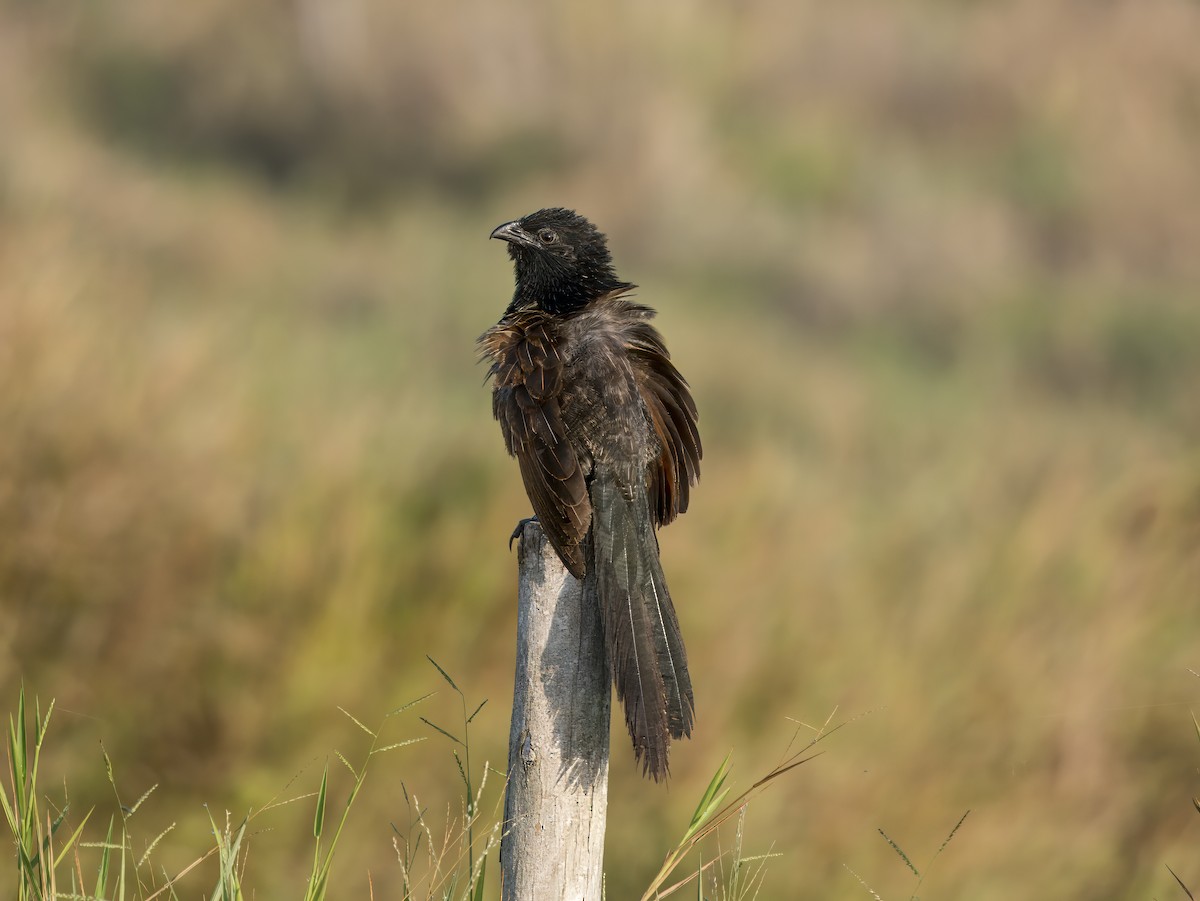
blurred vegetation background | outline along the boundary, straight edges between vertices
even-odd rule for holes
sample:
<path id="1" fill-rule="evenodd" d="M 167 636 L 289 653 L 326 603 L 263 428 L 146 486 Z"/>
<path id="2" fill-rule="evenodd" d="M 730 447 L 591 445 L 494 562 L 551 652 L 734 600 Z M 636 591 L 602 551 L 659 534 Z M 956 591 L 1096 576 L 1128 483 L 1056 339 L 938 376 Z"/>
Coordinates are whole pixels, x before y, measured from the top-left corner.
<path id="1" fill-rule="evenodd" d="M 500 315 L 511 293 L 511 266 L 489 229 L 542 205 L 575 206 L 608 231 L 621 274 L 639 283 L 700 403 L 706 458 L 691 512 L 661 537 L 693 664 L 700 728 L 675 751 L 670 785 L 646 786 L 616 730 L 608 840 L 608 896 L 639 893 L 727 750 L 744 785 L 775 763 L 797 725 L 855 717 L 818 758 L 750 808 L 746 852 L 774 850 L 765 898 L 867 897 L 848 867 L 886 897 L 908 894 L 911 876 L 876 831 L 880 826 L 921 865 L 967 808 L 972 814 L 922 889 L 944 899 L 1179 897 L 1165 864 L 1200 886 L 1199 755 L 1188 707 L 1199 707 L 1200 527 L 1200 6 L 1186 0 L 828 3 L 769 0 L 589 4 L 456 3 L 4 0 L 0 23 L 0 696 L 15 699 L 18 682 L 60 705 L 44 772 L 67 775 L 75 808 L 109 804 L 100 740 L 133 797 L 157 782 L 146 832 L 180 823 L 157 855 L 173 870 L 206 844 L 203 804 L 237 813 L 316 785 L 331 747 L 354 757 L 366 740 L 335 708 L 366 721 L 443 684 L 424 658 L 433 655 L 474 700 L 492 699 L 473 725 L 474 754 L 504 768 L 513 659 L 515 561 L 504 542 L 528 504 L 493 420 L 472 340 Z M 413 715 L 395 737 L 433 736 L 378 763 L 335 869 L 339 897 L 396 896 L 399 879 L 389 822 L 407 822 L 400 781 L 435 809 L 458 802 L 451 748 Z M 263 899 L 296 897 L 311 849 L 310 809 L 269 811 L 252 843 L 250 881 Z M 453 724 L 458 699 L 443 690 L 421 713 Z"/>

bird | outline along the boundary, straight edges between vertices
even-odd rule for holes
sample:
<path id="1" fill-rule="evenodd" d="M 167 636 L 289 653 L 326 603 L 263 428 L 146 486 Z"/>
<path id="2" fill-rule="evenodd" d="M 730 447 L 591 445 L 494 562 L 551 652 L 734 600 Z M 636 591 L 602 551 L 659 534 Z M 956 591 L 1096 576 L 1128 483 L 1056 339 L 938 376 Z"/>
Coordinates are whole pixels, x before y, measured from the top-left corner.
<path id="1" fill-rule="evenodd" d="M 477 339 L 482 359 L 489 364 L 493 406 L 509 454 L 516 458 L 536 520 L 567 570 L 578 579 L 594 573 L 607 658 L 642 774 L 658 781 L 667 778 L 670 741 L 692 735 L 695 702 L 682 635 L 660 561 L 657 530 L 687 510 L 702 455 L 697 409 L 687 382 L 675 366 L 659 331 L 649 323 L 656 311 L 630 298 L 636 286 L 617 277 L 605 235 L 585 217 L 565 208 L 545 208 L 496 227 L 489 237 L 505 242 L 515 270 L 515 292 L 500 321 Z"/>

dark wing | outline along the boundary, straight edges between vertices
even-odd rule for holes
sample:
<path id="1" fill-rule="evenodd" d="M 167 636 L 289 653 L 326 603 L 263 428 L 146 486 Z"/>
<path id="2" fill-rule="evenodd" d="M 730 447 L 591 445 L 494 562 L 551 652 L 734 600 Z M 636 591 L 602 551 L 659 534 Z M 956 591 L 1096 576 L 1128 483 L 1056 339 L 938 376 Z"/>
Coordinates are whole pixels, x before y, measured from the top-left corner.
<path id="1" fill-rule="evenodd" d="M 592 512 L 584 473 L 573 447 L 567 439 L 560 408 L 563 362 L 555 347 L 549 324 L 537 314 L 500 323 L 479 339 L 483 351 L 493 362 L 489 373 L 493 380 L 493 412 L 501 427 L 509 453 L 517 457 L 529 500 L 547 537 L 570 572 L 581 579 L 587 571 L 583 546 L 590 525 Z"/>
<path id="2" fill-rule="evenodd" d="M 673 364 L 660 333 L 643 318 L 629 329 L 628 347 L 635 369 L 639 389 L 661 448 L 658 458 L 651 466 L 646 480 L 652 515 L 657 526 L 666 525 L 688 508 L 690 488 L 698 479 L 702 448 L 697 426 L 698 412 L 686 381 Z M 653 314 L 648 308 L 641 307 L 645 317 Z"/>

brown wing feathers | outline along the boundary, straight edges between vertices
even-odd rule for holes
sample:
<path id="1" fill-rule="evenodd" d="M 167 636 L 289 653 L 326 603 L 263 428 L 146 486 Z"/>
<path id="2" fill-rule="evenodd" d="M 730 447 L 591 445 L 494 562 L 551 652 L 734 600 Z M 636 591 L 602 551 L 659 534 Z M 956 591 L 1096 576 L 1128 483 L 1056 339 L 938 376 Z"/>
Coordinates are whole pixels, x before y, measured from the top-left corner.
<path id="1" fill-rule="evenodd" d="M 661 526 L 669 523 L 679 514 L 687 510 L 691 485 L 697 481 L 702 450 L 697 424 L 698 413 L 686 381 L 675 367 L 658 331 L 643 320 L 632 326 L 628 346 L 638 378 L 638 385 L 661 447 L 659 458 L 648 474 L 647 486 L 656 525 Z M 647 318 L 652 312 L 648 308 L 630 306 Z"/>
<path id="2" fill-rule="evenodd" d="M 584 475 L 561 418 L 559 396 L 562 385 L 562 359 L 555 348 L 548 324 L 536 314 L 494 327 L 480 339 L 483 352 L 492 359 L 490 374 L 494 381 L 493 412 L 500 423 L 509 452 L 518 458 L 526 491 L 546 535 L 572 574 L 581 579 L 587 568 L 582 546 L 591 522 L 591 508 Z"/>

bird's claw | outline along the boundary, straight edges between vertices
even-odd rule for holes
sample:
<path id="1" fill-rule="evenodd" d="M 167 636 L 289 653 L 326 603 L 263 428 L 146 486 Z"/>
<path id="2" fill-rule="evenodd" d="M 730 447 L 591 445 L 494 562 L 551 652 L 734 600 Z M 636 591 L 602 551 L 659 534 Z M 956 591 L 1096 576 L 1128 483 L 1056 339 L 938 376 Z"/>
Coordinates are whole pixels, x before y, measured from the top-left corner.
<path id="1" fill-rule="evenodd" d="M 522 533 L 526 525 L 531 522 L 538 522 L 537 515 L 525 518 L 519 521 L 516 526 L 510 537 L 509 544 L 509 549 L 511 552 L 513 543 Z"/>

